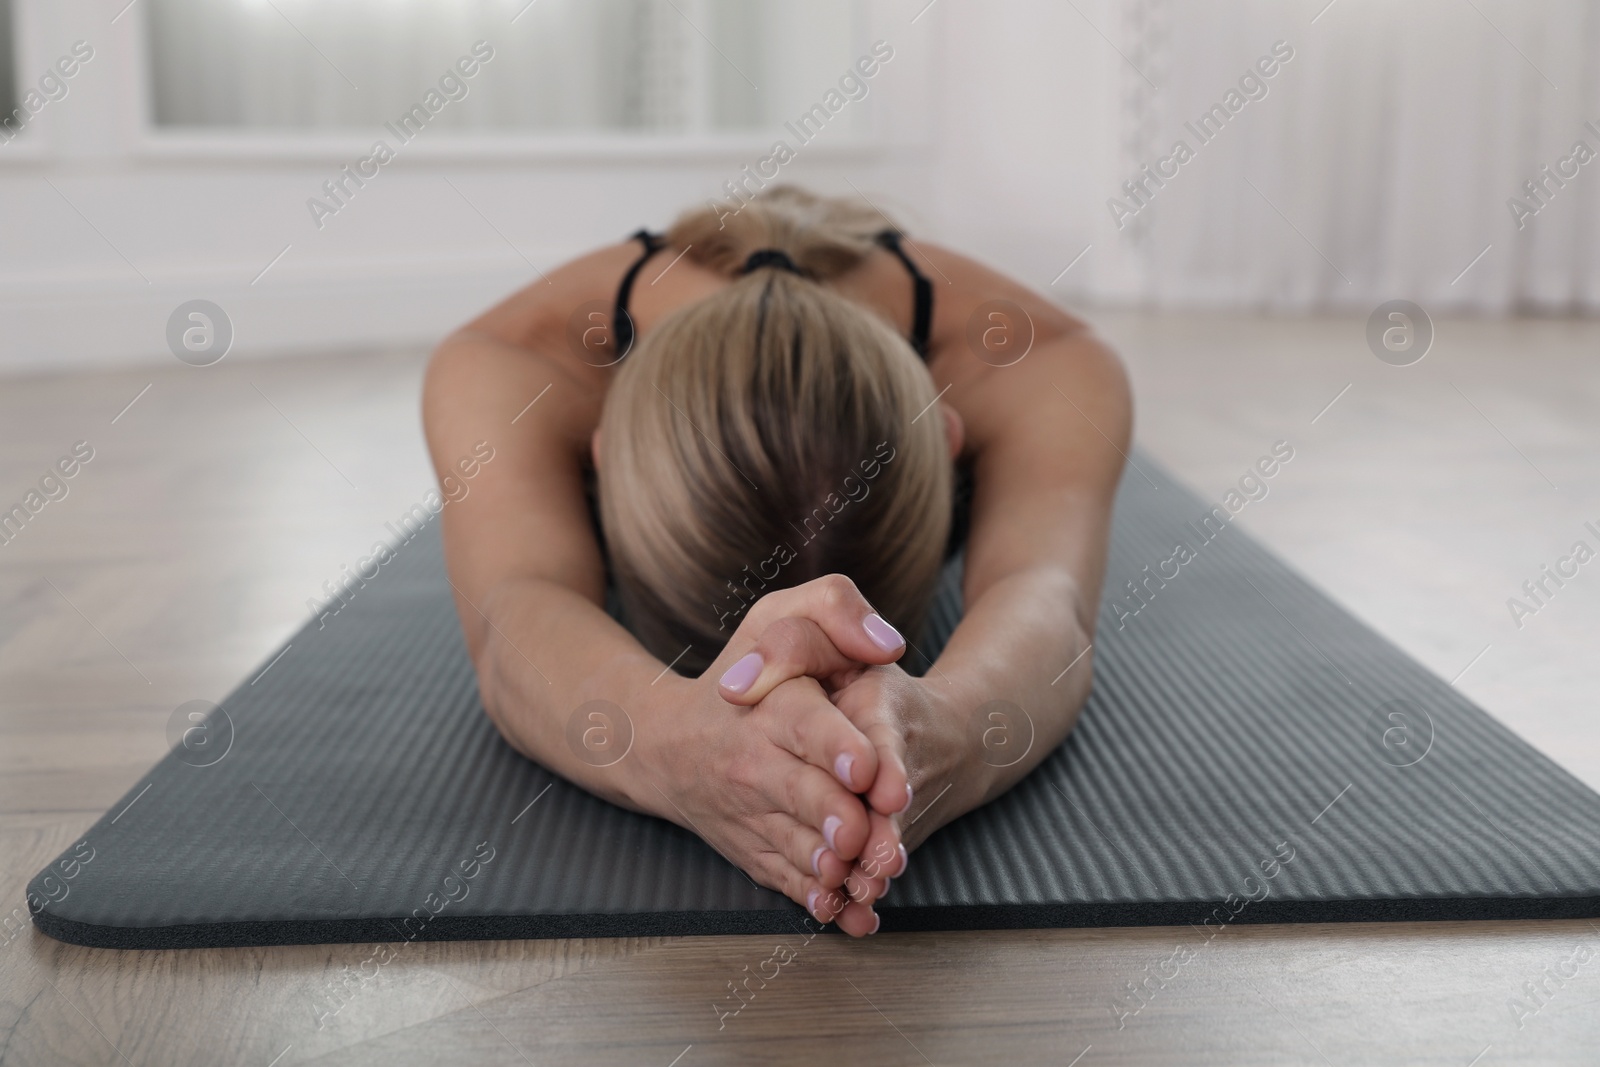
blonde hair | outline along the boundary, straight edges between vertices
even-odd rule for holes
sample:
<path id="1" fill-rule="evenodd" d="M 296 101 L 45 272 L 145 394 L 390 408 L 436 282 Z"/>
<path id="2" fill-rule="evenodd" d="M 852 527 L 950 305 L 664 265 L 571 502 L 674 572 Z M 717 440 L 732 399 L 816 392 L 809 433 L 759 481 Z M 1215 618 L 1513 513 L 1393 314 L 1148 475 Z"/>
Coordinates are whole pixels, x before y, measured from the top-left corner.
<path id="1" fill-rule="evenodd" d="M 951 518 L 952 465 L 940 417 L 923 417 L 937 397 L 929 371 L 910 345 L 877 315 L 818 283 L 855 267 L 871 250 L 884 223 L 879 213 L 848 201 L 819 198 L 791 187 L 773 187 L 732 215 L 709 208 L 682 215 L 666 238 L 691 259 L 735 279 L 726 288 L 673 314 L 639 342 L 619 367 L 601 413 L 598 483 L 600 515 L 612 571 L 630 628 L 646 648 L 684 673 L 700 674 L 717 656 L 749 604 L 764 594 L 834 572 L 850 576 L 876 610 L 915 641 L 945 552 Z M 806 276 L 773 267 L 739 275 L 748 256 L 761 249 L 781 249 Z"/>

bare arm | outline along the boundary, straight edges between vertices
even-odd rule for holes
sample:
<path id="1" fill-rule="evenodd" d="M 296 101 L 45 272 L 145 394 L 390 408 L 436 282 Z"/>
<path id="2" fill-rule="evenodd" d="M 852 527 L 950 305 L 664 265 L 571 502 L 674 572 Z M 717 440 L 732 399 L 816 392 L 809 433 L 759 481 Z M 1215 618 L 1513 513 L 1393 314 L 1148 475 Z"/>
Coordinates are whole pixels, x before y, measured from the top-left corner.
<path id="1" fill-rule="evenodd" d="M 969 747 L 988 723 L 1003 730 L 975 764 L 969 761 L 947 768 L 951 777 L 962 776 L 950 798 L 974 807 L 1004 793 L 1067 737 L 1089 692 L 1095 622 L 1106 555 L 1112 503 L 1127 444 L 1130 418 L 1125 384 L 1116 362 L 1092 339 L 1081 336 L 1050 342 L 1028 357 L 1041 356 L 1034 368 L 1003 385 L 1006 392 L 1027 390 L 1029 398 L 977 459 L 976 490 L 964 588 L 966 611 L 935 667 L 924 680 L 965 725 L 983 704 L 1004 700 L 1026 712 L 1021 722 L 1001 708 L 1006 720 L 983 719 L 977 733 L 966 731 Z"/>
<path id="2" fill-rule="evenodd" d="M 946 727 L 909 754 L 921 777 L 917 788 L 952 789 L 933 816 L 915 825 L 918 841 L 944 822 L 1005 792 L 1066 739 L 1089 692 L 1094 630 L 1107 551 L 1112 504 L 1131 435 L 1132 403 L 1124 371 L 1115 356 L 1076 321 L 1040 297 L 965 257 L 925 245 L 922 254 L 935 265 L 936 296 L 943 302 L 935 328 L 934 374 L 965 422 L 976 482 L 964 584 L 965 615 L 923 685 Z M 1011 366 L 994 366 L 979 359 L 969 346 L 968 323 L 998 297 L 1021 307 L 1032 324 L 1033 348 Z M 1004 721 L 976 715 L 980 707 L 996 700 L 1021 707 L 1026 717 Z M 982 739 L 993 725 L 996 744 L 985 749 Z"/>
<path id="3" fill-rule="evenodd" d="M 603 567 L 587 514 L 582 479 L 588 441 L 603 398 L 604 381 L 564 346 L 566 310 L 599 296 L 603 275 L 628 253 L 609 249 L 560 269 L 443 341 L 431 362 L 424 387 L 424 421 L 435 466 L 443 474 L 480 439 L 495 447 L 495 459 L 483 467 L 468 495 L 442 513 L 447 566 L 486 709 L 504 735 L 520 750 L 595 793 L 635 810 L 648 810 L 629 776 L 607 773 L 580 760 L 565 743 L 566 715 L 591 699 L 637 707 L 636 695 L 663 667 L 603 611 Z"/>

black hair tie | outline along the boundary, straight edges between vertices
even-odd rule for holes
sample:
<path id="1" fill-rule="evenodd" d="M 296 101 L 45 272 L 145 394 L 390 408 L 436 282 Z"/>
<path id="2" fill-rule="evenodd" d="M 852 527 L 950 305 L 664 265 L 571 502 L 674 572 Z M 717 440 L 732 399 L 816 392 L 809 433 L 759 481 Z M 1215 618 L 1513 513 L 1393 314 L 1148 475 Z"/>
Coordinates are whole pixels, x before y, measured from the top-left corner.
<path id="1" fill-rule="evenodd" d="M 780 249 L 768 248 L 754 251 L 747 257 L 740 274 L 748 274 L 756 270 L 767 267 L 774 267 L 801 276 L 806 275 L 787 253 Z"/>

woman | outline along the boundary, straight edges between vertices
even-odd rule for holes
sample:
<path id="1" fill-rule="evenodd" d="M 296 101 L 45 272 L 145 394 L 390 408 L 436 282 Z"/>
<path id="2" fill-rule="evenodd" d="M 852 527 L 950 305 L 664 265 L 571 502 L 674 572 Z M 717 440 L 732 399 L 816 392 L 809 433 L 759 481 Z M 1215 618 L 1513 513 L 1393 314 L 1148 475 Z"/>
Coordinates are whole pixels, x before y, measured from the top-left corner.
<path id="1" fill-rule="evenodd" d="M 602 798 L 691 828 L 754 878 L 857 937 L 878 930 L 874 904 L 933 830 L 1008 790 L 1066 737 L 1086 696 L 1110 513 L 1131 428 L 1129 392 L 1119 363 L 1080 323 L 1021 285 L 955 252 L 905 239 L 865 206 L 774 187 L 737 211 L 689 211 L 663 238 L 643 233 L 565 264 L 463 327 L 439 346 L 427 373 L 423 412 L 432 455 L 441 476 L 486 438 L 498 456 L 443 518 L 448 568 L 486 711 L 512 746 Z M 962 549 L 964 615 L 927 673 L 915 678 L 895 664 L 920 632 L 946 555 Z M 597 761 L 568 741 L 570 724 L 613 704 L 632 734 L 624 757 Z M 991 715 L 999 700 L 1024 709 L 1031 724 Z M 996 758 L 994 731 L 1009 729 L 1010 754 Z"/>

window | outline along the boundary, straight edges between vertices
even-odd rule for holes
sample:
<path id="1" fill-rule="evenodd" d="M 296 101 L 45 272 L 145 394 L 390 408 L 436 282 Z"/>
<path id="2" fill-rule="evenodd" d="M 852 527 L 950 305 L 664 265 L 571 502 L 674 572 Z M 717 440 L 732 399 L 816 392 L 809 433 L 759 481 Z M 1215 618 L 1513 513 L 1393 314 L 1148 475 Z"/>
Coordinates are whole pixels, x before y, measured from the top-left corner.
<path id="1" fill-rule="evenodd" d="M 0 0 L 0 120 L 12 119 L 15 124 L 14 114 L 19 105 L 11 0 Z"/>
<path id="2" fill-rule="evenodd" d="M 429 130 L 470 133 L 703 135 L 772 130 L 814 107 L 866 49 L 860 0 L 518 0 L 148 0 L 152 117 L 157 130 L 254 132 L 367 131 L 398 120 L 421 104 L 430 112 Z M 862 108 L 846 108 L 842 126 L 861 131 Z"/>

